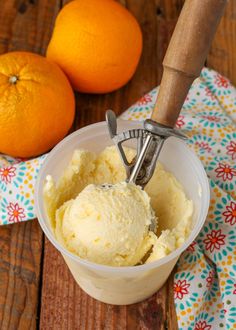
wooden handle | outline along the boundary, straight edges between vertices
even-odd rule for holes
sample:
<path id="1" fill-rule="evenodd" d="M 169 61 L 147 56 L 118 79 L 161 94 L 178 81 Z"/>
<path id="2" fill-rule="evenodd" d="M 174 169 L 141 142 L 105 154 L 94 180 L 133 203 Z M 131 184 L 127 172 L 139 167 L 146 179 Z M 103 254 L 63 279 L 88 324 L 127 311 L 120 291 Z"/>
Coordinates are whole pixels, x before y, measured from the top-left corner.
<path id="1" fill-rule="evenodd" d="M 164 68 L 159 93 L 152 115 L 152 119 L 157 122 L 170 127 L 174 126 L 193 80 L 198 77 L 204 64 L 213 38 L 226 4 L 228 0 L 186 0 L 178 20 L 163 62 Z"/>

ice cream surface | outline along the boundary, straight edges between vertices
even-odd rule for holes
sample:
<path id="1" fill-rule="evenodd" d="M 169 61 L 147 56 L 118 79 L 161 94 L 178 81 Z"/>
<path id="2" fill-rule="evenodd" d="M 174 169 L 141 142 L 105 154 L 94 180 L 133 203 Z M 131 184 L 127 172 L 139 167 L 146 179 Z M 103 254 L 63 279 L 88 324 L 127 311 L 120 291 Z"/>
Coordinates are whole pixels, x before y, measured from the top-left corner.
<path id="1" fill-rule="evenodd" d="M 155 235 L 148 230 L 151 223 L 151 219 L 155 217 L 152 209 L 150 205 L 150 199 L 146 192 L 134 184 L 122 182 L 112 185 L 98 185 L 90 184 L 73 200 L 71 200 L 62 206 L 56 216 L 56 235 L 67 248 L 69 250 L 83 258 L 97 263 L 115 266 L 135 265 L 140 261 L 151 248 L 155 240 Z"/>
<path id="2" fill-rule="evenodd" d="M 60 243 L 71 252 L 89 261 L 112 266 L 132 266 L 144 261 L 148 263 L 164 257 L 182 245 L 190 233 L 193 208 L 192 202 L 187 198 L 181 185 L 172 174 L 164 170 L 163 166 L 159 162 L 152 178 L 144 190 L 133 184 L 124 183 L 126 176 L 125 171 L 115 147 L 108 147 L 98 155 L 84 150 L 75 150 L 70 163 L 56 184 L 52 177 L 48 174 L 44 187 L 44 198 L 47 211 L 51 221 L 55 236 Z M 148 229 L 154 214 L 158 220 L 158 229 L 155 234 Z M 135 151 L 131 149 L 125 149 L 127 157 L 130 161 L 135 155 Z"/>

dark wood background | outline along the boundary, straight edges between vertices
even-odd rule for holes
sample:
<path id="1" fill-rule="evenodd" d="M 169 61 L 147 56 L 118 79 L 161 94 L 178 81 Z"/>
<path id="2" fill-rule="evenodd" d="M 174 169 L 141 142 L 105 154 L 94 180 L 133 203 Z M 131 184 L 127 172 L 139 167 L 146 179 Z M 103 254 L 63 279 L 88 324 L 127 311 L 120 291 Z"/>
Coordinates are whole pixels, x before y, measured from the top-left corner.
<path id="1" fill-rule="evenodd" d="M 121 329 L 132 329 L 177 329 L 176 317 L 173 302 L 173 294 L 172 289 L 173 275 L 169 280 L 167 284 L 154 296 L 142 303 L 126 307 L 113 306 L 100 303 L 86 295 L 76 284 L 59 254 L 44 236 L 37 220 L 24 223 L 0 227 L 0 330 L 19 329 L 25 330 L 38 328 L 43 329 L 91 329 Z M 104 113 L 107 108 L 113 108 L 117 113 L 121 113 L 141 96 L 159 83 L 162 71 L 161 63 L 177 18 L 182 6 L 183 0 L 120 0 L 137 18 L 142 28 L 144 40 L 144 48 L 140 64 L 134 77 L 126 86 L 116 92 L 105 95 L 77 95 L 77 107 L 78 111 L 74 125 L 75 129 L 104 119 Z M 16 50 L 25 50 L 44 54 L 50 38 L 56 16 L 60 9 L 67 1 L 59 0 L 0 0 L 0 53 Z M 236 0 L 229 0 L 228 6 L 215 38 L 206 64 L 227 76 L 236 84 Z"/>

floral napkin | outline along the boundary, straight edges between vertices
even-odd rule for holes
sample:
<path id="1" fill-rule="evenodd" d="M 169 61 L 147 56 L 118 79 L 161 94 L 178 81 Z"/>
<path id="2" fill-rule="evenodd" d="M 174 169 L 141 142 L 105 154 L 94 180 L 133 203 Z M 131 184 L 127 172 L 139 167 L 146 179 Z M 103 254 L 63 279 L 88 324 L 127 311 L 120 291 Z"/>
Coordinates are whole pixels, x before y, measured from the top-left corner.
<path id="1" fill-rule="evenodd" d="M 204 68 L 200 77 L 193 83 L 176 124 L 177 128 L 182 129 L 189 137 L 187 142 L 190 148 L 194 150 L 201 160 L 209 177 L 211 192 L 211 201 L 208 216 L 204 226 L 197 238 L 180 257 L 174 283 L 174 293 L 179 329 L 198 330 L 236 329 L 236 174 L 236 127 L 234 122 L 236 117 L 236 90 L 228 80 L 215 71 Z M 29 220 L 35 218 L 33 194 L 35 179 L 46 155 L 31 160 L 15 159 L 2 155 L 0 159 L 0 224 L 7 224 Z M 159 89 L 155 88 L 127 110 L 121 117 L 122 119 L 135 120 L 143 120 L 150 117 Z"/>

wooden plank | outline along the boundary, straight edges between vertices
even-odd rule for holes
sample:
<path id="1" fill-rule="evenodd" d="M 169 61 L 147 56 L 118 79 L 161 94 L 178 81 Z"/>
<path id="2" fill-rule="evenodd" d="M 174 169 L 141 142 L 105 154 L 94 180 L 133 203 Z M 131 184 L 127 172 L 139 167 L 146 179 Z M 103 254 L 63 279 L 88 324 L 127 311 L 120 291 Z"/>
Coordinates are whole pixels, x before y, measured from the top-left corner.
<path id="1" fill-rule="evenodd" d="M 60 0 L 53 0 L 49 2 L 45 0 L 31 1 L 13 0 L 3 1 L 5 0 L 0 0 L 0 8 L 1 6 L 0 17 L 1 26 L 0 33 L 0 53 L 16 50 L 21 50 L 30 51 L 42 54 L 44 54 L 45 50 L 50 38 L 55 18 L 60 6 Z"/>
<path id="2" fill-rule="evenodd" d="M 40 329 L 62 329 L 85 330 L 111 329 L 115 330 L 134 329 L 165 329 L 168 325 L 168 329 L 175 330 L 177 326 L 173 295 L 173 274 L 169 279 L 166 285 L 153 296 L 144 302 L 128 306 L 115 306 L 101 303 L 87 295 L 76 283 L 60 254 L 51 244 L 46 238 L 45 246 L 45 250 L 43 276 L 43 285 L 40 320 Z"/>
<path id="3" fill-rule="evenodd" d="M 172 291 L 173 277 L 172 275 L 167 284 L 154 296 L 142 303 L 129 306 L 114 306 L 101 303 L 90 297 L 81 290 L 72 277 L 60 254 L 55 249 L 46 238 L 44 257 L 43 282 L 40 321 L 40 329 L 47 329 L 89 329 L 93 330 L 104 329 L 138 329 L 165 329 L 167 325 L 170 330 L 177 330 L 177 325 Z M 161 63 L 183 1 L 179 0 L 165 0 L 159 1 L 151 0 L 147 1 L 143 0 L 138 1 L 131 0 L 127 1 L 121 1 L 137 18 L 142 28 L 144 40 L 144 49 L 140 64 L 132 80 L 125 86 L 116 92 L 105 95 L 97 95 L 77 94 L 77 114 L 75 124 L 75 129 L 104 119 L 106 109 L 111 108 L 120 113 L 136 101 L 142 95 L 149 91 L 159 83 L 162 71 Z"/>
<path id="4" fill-rule="evenodd" d="M 207 65 L 212 68 L 218 71 L 230 79 L 235 86 L 236 84 L 236 4 L 235 0 L 229 0 L 226 9 L 225 13 L 222 19 L 213 42 L 209 56 L 208 55 Z"/>
<path id="5" fill-rule="evenodd" d="M 25 223 L 6 226 L 0 228 L 0 328 L 4 330 L 9 329 L 35 329 L 37 321 L 37 314 L 40 278 L 40 268 L 42 252 L 42 232 L 36 220 Z M 0 0 L 0 53 L 16 50 L 25 50 L 43 53 L 48 42 L 52 28 L 53 18 L 58 10 L 60 1 L 54 1 L 38 0 L 37 2 L 31 1 L 9 0 L 8 1 Z"/>
<path id="6" fill-rule="evenodd" d="M 55 248 L 46 239 L 45 248 L 43 286 L 43 293 L 41 307 L 40 328 L 43 329 L 92 329 L 109 329 L 114 325 L 118 329 L 125 329 L 126 321 L 126 307 L 112 306 L 100 303 L 83 292 L 73 279 L 61 256 Z"/>
<path id="7" fill-rule="evenodd" d="M 40 265 L 42 249 L 42 232 L 36 220 L 21 224 L 17 224 L 6 226 L 0 228 L 0 289 L 1 293 L 0 298 L 0 328 L 4 330 L 7 329 L 36 329 L 36 324 L 38 297 L 38 292 L 40 277 Z"/>

